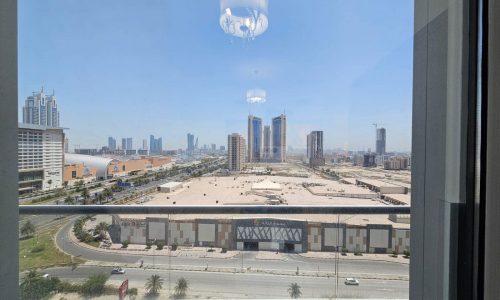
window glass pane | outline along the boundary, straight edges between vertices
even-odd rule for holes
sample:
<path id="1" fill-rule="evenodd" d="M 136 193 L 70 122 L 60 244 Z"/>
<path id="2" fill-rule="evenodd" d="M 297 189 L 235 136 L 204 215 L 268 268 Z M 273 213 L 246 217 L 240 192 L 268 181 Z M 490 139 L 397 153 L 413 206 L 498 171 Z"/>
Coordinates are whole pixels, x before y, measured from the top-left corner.
<path id="1" fill-rule="evenodd" d="M 19 1 L 19 128 L 19 203 L 65 205 L 86 209 L 91 205 L 125 205 L 130 208 L 152 206 L 151 211 L 22 215 L 20 249 L 21 273 L 38 267 L 37 285 L 42 274 L 63 281 L 60 290 L 75 296 L 91 293 L 113 295 L 135 289 L 140 298 L 147 294 L 221 298 L 409 298 L 410 218 L 408 207 L 411 203 L 411 148 L 413 52 L 413 1 L 355 1 L 181 0 L 157 0 L 146 3 L 131 1 L 25 1 Z M 154 211 L 159 205 L 209 207 L 206 211 L 167 213 Z M 363 206 L 363 210 L 340 213 L 326 210 L 333 205 L 340 207 Z M 21 274 L 21 292 L 30 295 L 28 272 Z M 110 284 L 101 290 L 85 291 L 92 281 Z M 213 207 L 229 208 L 237 204 L 241 211 L 210 211 Z M 262 207 L 264 213 L 244 212 L 245 207 Z M 307 206 L 324 206 L 326 211 L 307 212 Z"/>

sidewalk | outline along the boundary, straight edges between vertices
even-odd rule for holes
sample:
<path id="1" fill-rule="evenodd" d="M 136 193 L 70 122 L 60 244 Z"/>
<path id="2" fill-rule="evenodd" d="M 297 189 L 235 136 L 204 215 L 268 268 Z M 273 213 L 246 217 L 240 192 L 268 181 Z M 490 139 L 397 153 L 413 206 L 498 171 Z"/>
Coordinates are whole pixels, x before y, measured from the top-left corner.
<path id="1" fill-rule="evenodd" d="M 73 243 L 86 248 L 107 253 L 140 255 L 141 256 L 161 256 L 182 257 L 205 258 L 214 258 L 223 259 L 232 258 L 239 255 L 239 251 L 228 251 L 225 253 L 221 253 L 222 248 L 212 248 L 215 251 L 209 251 L 211 248 L 207 247 L 186 247 L 180 246 L 174 251 L 170 251 L 167 246 L 158 251 L 154 245 L 148 250 L 145 245 L 129 244 L 127 248 L 122 248 L 122 244 L 113 244 L 108 248 L 95 247 L 79 241 L 71 229 L 69 232 L 69 240 Z"/>
<path id="2" fill-rule="evenodd" d="M 345 257 L 339 253 L 338 258 L 341 260 L 363 260 L 376 261 L 397 263 L 404 264 L 410 264 L 410 258 L 404 258 L 403 255 L 398 255 L 398 257 L 394 257 L 390 254 L 379 254 L 363 253 L 362 256 L 357 256 L 351 253 L 347 253 Z M 336 259 L 337 257 L 337 253 L 327 252 L 308 252 L 306 253 L 299 253 L 299 255 L 306 258 L 317 259 Z"/>
<path id="3" fill-rule="evenodd" d="M 163 270 L 185 271 L 202 272 L 238 273 L 261 274 L 288 276 L 322 277 L 335 278 L 335 272 L 315 271 L 299 271 L 298 275 L 295 270 L 256 269 L 248 268 L 242 269 L 238 267 L 224 267 L 200 266 L 176 265 L 160 264 L 145 264 L 141 269 L 139 263 L 130 263 L 126 264 L 120 264 L 120 267 L 127 269 Z M 410 276 L 406 275 L 384 274 L 364 273 L 347 273 L 339 272 L 339 278 L 355 277 L 359 279 L 397 280 L 408 281 Z M 84 266 L 109 267 L 110 269 L 117 266 L 117 264 L 113 263 L 97 261 L 88 261 L 81 265 Z"/>

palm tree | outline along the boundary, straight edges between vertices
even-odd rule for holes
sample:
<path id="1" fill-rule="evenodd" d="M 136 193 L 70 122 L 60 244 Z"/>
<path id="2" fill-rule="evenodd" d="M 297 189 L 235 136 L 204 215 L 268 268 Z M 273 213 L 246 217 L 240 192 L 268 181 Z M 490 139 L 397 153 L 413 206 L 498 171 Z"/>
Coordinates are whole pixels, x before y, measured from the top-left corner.
<path id="1" fill-rule="evenodd" d="M 175 294 L 179 297 L 183 297 L 185 296 L 188 289 L 188 283 L 186 279 L 182 277 L 183 278 L 179 278 L 174 289 L 175 289 Z"/>
<path id="2" fill-rule="evenodd" d="M 74 199 L 69 195 L 64 199 L 64 203 L 67 204 L 74 204 Z"/>
<path id="3" fill-rule="evenodd" d="M 27 222 L 23 224 L 20 230 L 22 236 L 30 237 L 34 235 L 36 230 L 35 226 L 28 220 Z"/>
<path id="4" fill-rule="evenodd" d="M 301 287 L 296 283 L 291 283 L 288 289 L 288 290 L 290 297 L 290 298 L 295 299 L 300 298 L 300 297 L 302 294 L 300 290 Z"/>
<path id="5" fill-rule="evenodd" d="M 106 231 L 108 231 L 109 227 L 109 225 L 105 222 L 101 222 L 95 226 L 94 231 L 96 233 L 99 235 L 99 239 L 102 240 L 105 236 Z"/>
<path id="6" fill-rule="evenodd" d="M 83 198 L 83 202 L 85 205 L 87 201 L 86 201 L 90 196 L 90 195 L 87 188 L 84 188 L 81 193 L 81 197 Z"/>
<path id="7" fill-rule="evenodd" d="M 35 298 L 40 295 L 38 293 L 37 282 L 41 279 L 40 274 L 37 273 L 36 270 L 30 270 L 23 278 L 21 283 L 20 286 L 21 298 L 24 299 L 37 299 Z"/>
<path id="8" fill-rule="evenodd" d="M 40 277 L 40 276 L 36 270 L 33 269 L 29 271 L 28 272 L 23 278 L 21 284 L 23 286 L 29 286 L 36 280 Z"/>
<path id="9" fill-rule="evenodd" d="M 163 280 L 160 276 L 155 274 L 148 278 L 145 285 L 145 289 L 147 290 L 147 294 L 152 295 L 157 295 L 162 288 Z"/>
<path id="10" fill-rule="evenodd" d="M 87 188 L 84 188 L 81 193 L 81 196 L 86 199 L 89 197 L 89 193 Z"/>

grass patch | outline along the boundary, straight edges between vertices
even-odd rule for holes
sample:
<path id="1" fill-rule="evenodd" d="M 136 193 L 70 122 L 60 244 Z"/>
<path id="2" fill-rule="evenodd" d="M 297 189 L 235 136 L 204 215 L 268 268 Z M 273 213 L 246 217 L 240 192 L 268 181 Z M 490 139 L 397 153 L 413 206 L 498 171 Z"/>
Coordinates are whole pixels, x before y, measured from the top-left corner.
<path id="1" fill-rule="evenodd" d="M 85 241 L 86 244 L 91 246 L 96 247 L 98 248 L 99 246 L 99 241 L 95 240 L 91 241 Z"/>
<path id="2" fill-rule="evenodd" d="M 58 250 L 53 239 L 58 229 L 52 229 L 52 230 L 38 234 L 37 232 L 34 237 L 22 240 L 19 241 L 19 253 L 20 271 L 24 271 L 30 269 L 48 267 L 54 265 L 72 264 L 70 256 Z M 84 261 L 78 258 L 74 258 L 72 263 L 80 263 Z"/>

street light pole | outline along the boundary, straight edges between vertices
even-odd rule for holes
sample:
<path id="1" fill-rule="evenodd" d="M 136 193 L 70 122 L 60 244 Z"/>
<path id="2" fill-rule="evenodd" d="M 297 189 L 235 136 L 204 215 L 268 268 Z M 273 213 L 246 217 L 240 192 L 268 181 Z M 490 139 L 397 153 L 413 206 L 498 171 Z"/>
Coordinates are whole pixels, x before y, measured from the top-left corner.
<path id="1" fill-rule="evenodd" d="M 241 256 L 241 271 L 243 274 L 243 250 L 240 250 Z"/>
<path id="2" fill-rule="evenodd" d="M 336 291 L 335 296 L 337 300 L 338 295 L 338 291 L 339 275 L 338 269 L 339 267 L 339 234 L 340 230 L 339 225 L 339 215 L 337 215 L 337 234 L 336 257 L 336 279 Z"/>

